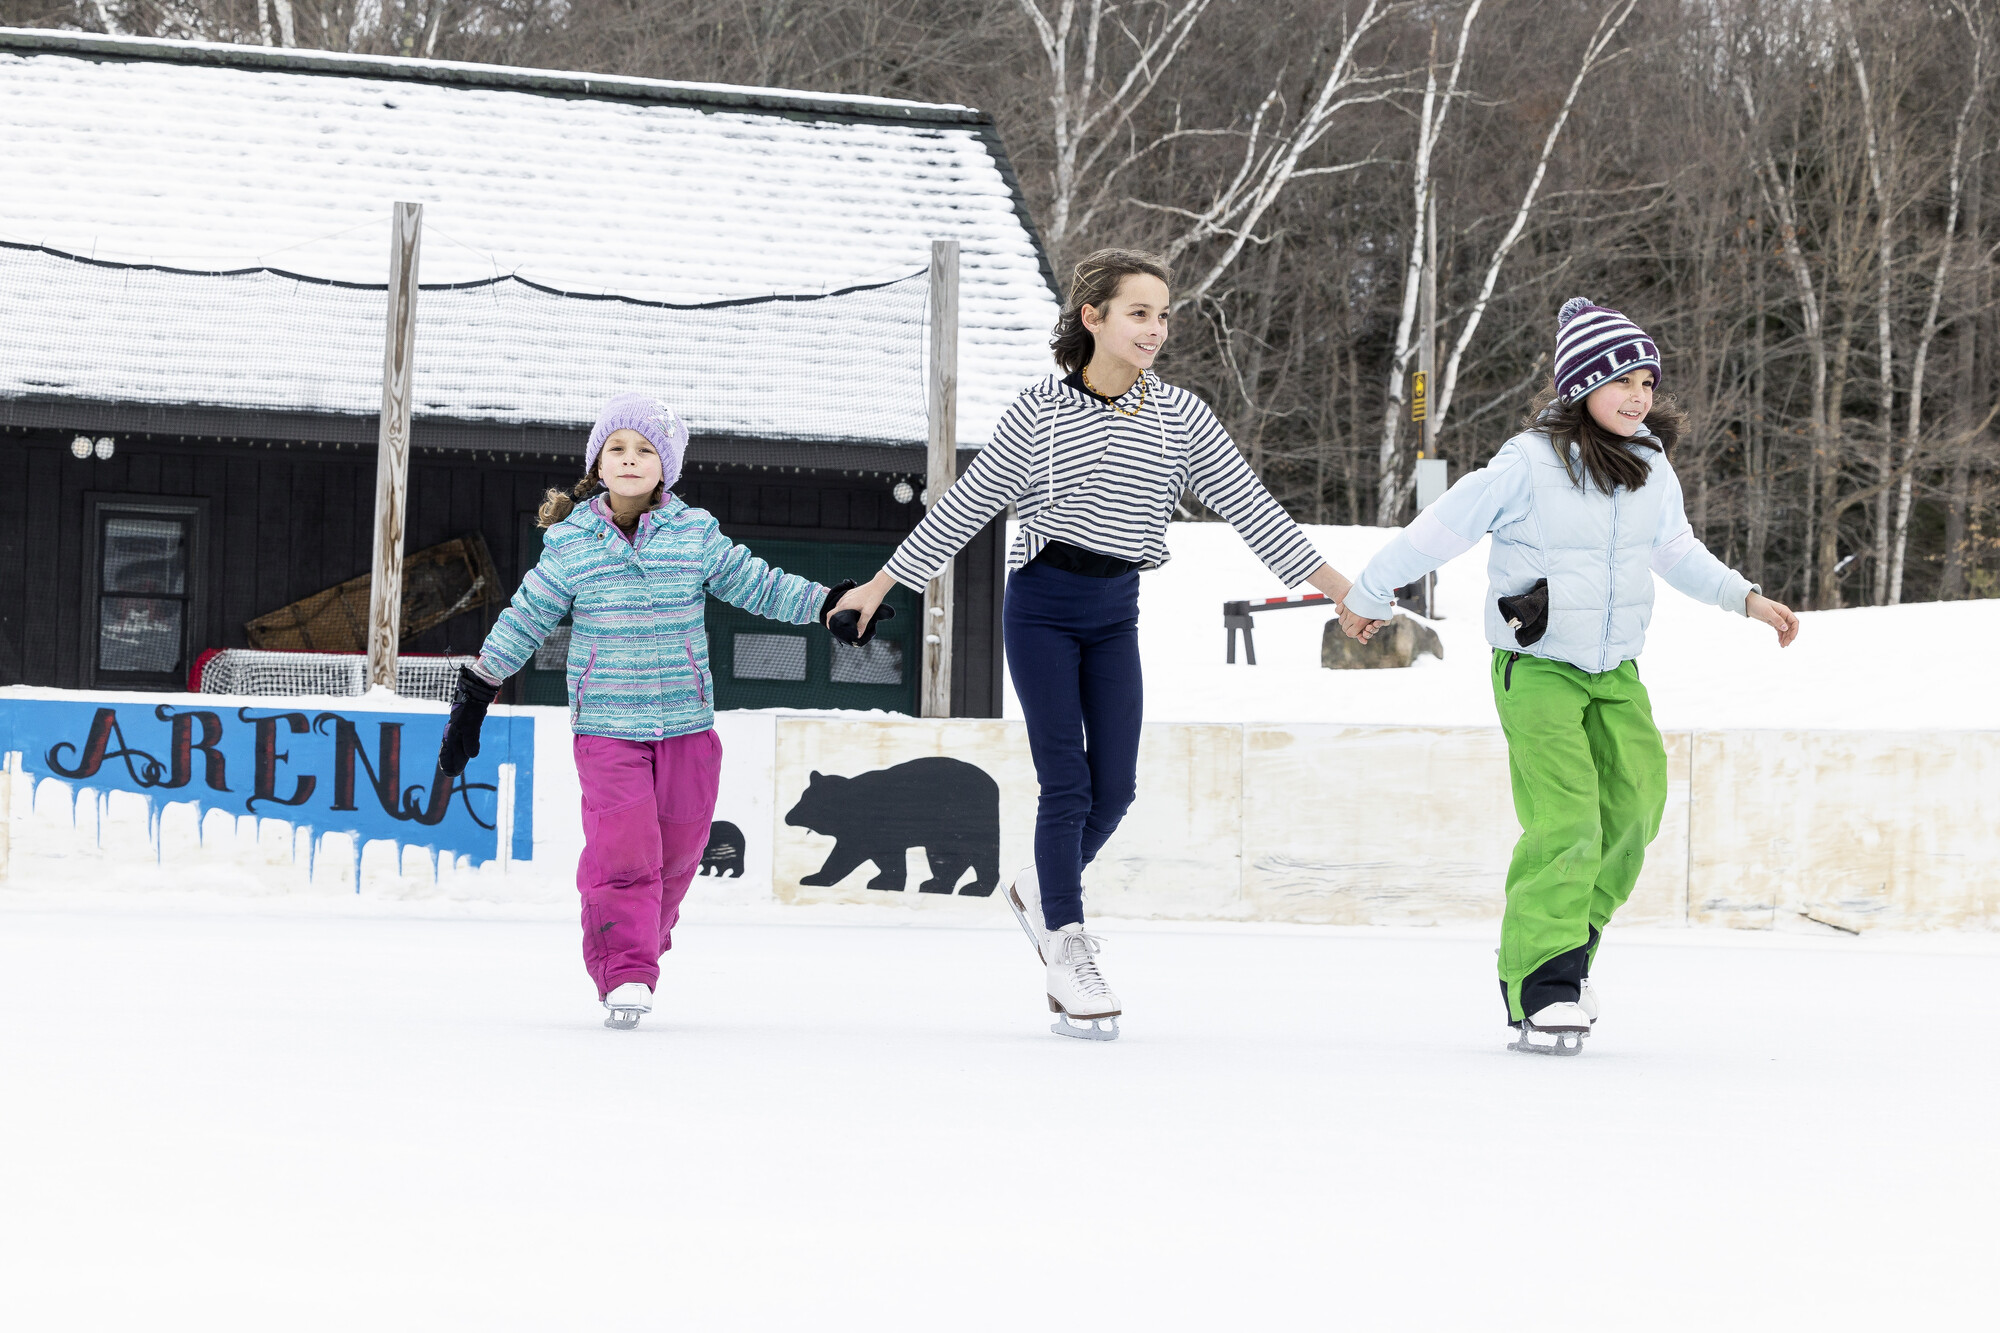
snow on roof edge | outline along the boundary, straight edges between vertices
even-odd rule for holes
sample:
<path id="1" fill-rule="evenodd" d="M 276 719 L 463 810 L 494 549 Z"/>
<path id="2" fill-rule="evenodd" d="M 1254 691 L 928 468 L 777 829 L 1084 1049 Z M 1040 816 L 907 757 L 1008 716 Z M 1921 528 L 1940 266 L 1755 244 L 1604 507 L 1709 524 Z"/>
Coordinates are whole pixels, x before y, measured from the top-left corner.
<path id="1" fill-rule="evenodd" d="M 475 87 L 773 111 L 807 111 L 904 122 L 991 125 L 989 114 L 972 107 L 866 96 L 679 81 L 405 57 L 361 55 L 317 50 L 95 34 L 67 30 L 0 27 L 0 50 L 148 60 L 341 76 L 365 76 Z"/>

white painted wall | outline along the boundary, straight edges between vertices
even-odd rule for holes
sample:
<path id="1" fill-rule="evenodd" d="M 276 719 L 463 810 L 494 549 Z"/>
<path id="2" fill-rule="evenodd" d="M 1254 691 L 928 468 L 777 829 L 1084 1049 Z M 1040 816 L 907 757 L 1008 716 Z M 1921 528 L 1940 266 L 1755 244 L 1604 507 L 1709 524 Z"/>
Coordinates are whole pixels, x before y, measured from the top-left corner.
<path id="1" fill-rule="evenodd" d="M 1497 919 L 1515 824 L 1502 737 L 1496 728 L 1252 723 L 1155 723 L 1144 730 L 1138 801 L 1086 879 L 1087 910 L 1104 916 L 1421 925 Z M 1771 929 L 1807 918 L 1850 929 L 2000 929 L 2000 731 L 1905 732 L 1707 730 L 1667 732 L 1671 794 L 1662 831 L 1623 921 Z M 260 895 L 351 894 L 569 903 L 580 845 L 579 796 L 564 709 L 520 709 L 535 720 L 534 856 L 526 861 L 438 862 L 418 848 L 296 830 L 286 821 L 209 812 L 197 827 L 193 804 L 165 804 L 153 818 L 144 797 L 55 780 L 31 781 L 14 755 L 0 784 L 0 883 L 46 888 L 199 889 Z M 998 911 L 993 899 L 914 892 L 929 870 L 923 850 L 908 852 L 909 890 L 893 895 L 866 888 L 872 864 L 827 887 L 804 887 L 835 839 L 783 822 L 814 771 L 852 777 L 927 755 L 950 755 L 979 766 L 999 785 L 1002 881 L 1030 859 L 1037 785 L 1020 722 L 776 711 L 720 714 L 725 765 L 716 818 L 737 824 L 748 842 L 742 878 L 700 878 L 694 892 L 704 902 L 896 903 L 947 916 Z"/>

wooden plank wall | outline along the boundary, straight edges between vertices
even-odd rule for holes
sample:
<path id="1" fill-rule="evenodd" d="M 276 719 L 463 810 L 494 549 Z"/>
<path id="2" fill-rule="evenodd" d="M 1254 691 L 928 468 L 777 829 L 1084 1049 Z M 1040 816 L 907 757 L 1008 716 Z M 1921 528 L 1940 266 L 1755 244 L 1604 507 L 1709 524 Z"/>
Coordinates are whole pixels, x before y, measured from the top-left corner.
<path id="1" fill-rule="evenodd" d="M 83 679 L 80 646 L 85 574 L 84 494 L 88 492 L 209 498 L 210 518 L 206 555 L 207 646 L 246 646 L 245 621 L 368 570 L 374 459 L 373 447 L 226 443 L 121 437 L 111 460 L 72 458 L 67 432 L 0 433 L 0 682 L 77 687 Z M 715 513 L 729 535 L 754 546 L 757 536 L 882 543 L 886 551 L 914 525 L 921 509 L 895 503 L 885 479 L 700 468 L 678 488 L 684 498 Z M 577 469 L 571 460 L 525 457 L 507 463 L 429 450 L 412 458 L 407 549 L 415 550 L 474 531 L 483 535 L 509 592 L 530 559 L 526 530 L 546 488 L 573 485 Z M 996 522 L 959 559 L 959 616 L 955 639 L 963 680 L 954 684 L 954 709 L 973 716 L 998 714 L 999 526 Z M 405 647 L 412 652 L 470 651 L 483 639 L 492 615 L 472 612 L 416 637 Z"/>

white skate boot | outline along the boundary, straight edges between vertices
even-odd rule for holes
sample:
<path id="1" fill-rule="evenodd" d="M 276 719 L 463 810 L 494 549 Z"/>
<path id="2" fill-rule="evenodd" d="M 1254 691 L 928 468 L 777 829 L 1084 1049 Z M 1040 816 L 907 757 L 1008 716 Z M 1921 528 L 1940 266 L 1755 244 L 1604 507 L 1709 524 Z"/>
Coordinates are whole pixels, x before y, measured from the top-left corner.
<path id="1" fill-rule="evenodd" d="M 1590 979 L 1586 976 L 1581 980 L 1580 987 L 1579 1006 L 1584 1012 L 1593 1026 L 1600 1016 L 1600 1009 L 1598 1000 Z"/>
<path id="2" fill-rule="evenodd" d="M 636 1028 L 642 1015 L 650 1012 L 653 993 L 649 987 L 637 982 L 626 982 L 613 989 L 604 999 L 603 1003 L 608 1012 L 604 1025 L 608 1028 L 626 1030 Z"/>
<path id="3" fill-rule="evenodd" d="M 1510 1050 L 1547 1055 L 1574 1056 L 1580 1052 L 1583 1038 L 1590 1032 L 1591 1016 L 1580 1003 L 1560 1002 L 1545 1006 L 1521 1023 L 1517 1039 L 1508 1046 Z"/>
<path id="4" fill-rule="evenodd" d="M 1119 1034 L 1117 1019 L 1122 1011 L 1121 1004 L 1100 973 L 1094 957 L 1102 948 L 1101 940 L 1084 932 L 1082 924 L 1071 924 L 1046 935 L 1048 1007 L 1060 1017 L 1050 1030 L 1055 1034 L 1093 1040 L 1115 1040 Z"/>
<path id="5" fill-rule="evenodd" d="M 1005 896 L 1011 909 L 1036 950 L 1039 960 L 1046 964 L 1050 955 L 1049 945 L 1050 939 L 1042 912 L 1038 876 L 1035 866 L 1031 865 L 1017 873 Z"/>

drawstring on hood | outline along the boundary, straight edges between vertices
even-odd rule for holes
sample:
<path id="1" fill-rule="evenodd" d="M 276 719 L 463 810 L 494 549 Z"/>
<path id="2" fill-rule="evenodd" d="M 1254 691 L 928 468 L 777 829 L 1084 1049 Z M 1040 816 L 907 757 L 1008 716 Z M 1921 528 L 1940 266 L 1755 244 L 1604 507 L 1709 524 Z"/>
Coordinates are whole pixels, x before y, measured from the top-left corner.
<path id="1" fill-rule="evenodd" d="M 1056 429 L 1066 397 L 1062 380 L 1057 379 L 1044 382 L 1044 390 L 1051 401 L 1045 436 L 1046 483 L 1046 506 L 1053 506 L 1055 498 Z M 1165 387 L 1150 370 L 1142 373 L 1136 383 L 1146 383 L 1150 376 L 1149 391 L 1142 401 L 1141 414 L 1151 405 L 1155 418 L 1160 457 L 1164 460 L 1168 453 L 1167 425 L 1159 390 Z"/>

